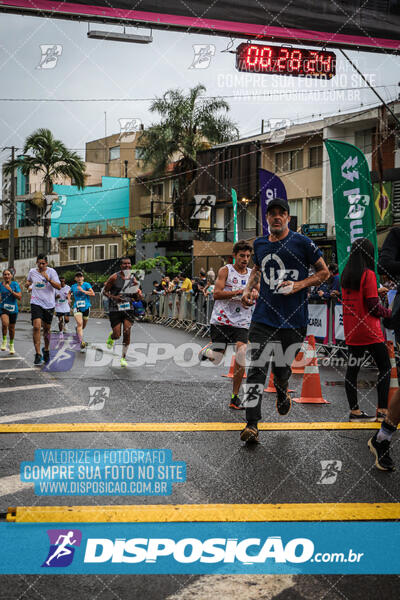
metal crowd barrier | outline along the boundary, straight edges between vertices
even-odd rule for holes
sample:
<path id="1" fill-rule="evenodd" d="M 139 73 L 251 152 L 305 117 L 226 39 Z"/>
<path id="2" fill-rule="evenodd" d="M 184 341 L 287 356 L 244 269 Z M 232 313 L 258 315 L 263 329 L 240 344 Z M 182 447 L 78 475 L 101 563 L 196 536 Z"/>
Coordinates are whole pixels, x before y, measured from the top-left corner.
<path id="1" fill-rule="evenodd" d="M 209 297 L 205 298 L 201 294 L 195 299 L 191 293 L 183 292 L 158 295 L 152 293 L 148 298 L 148 316 L 153 322 L 173 328 L 183 329 L 188 332 L 195 333 L 194 337 L 205 337 L 209 335 L 210 321 L 213 305 L 213 300 Z M 309 303 L 309 323 L 307 331 L 307 335 L 311 334 L 315 336 L 317 356 L 323 360 L 325 365 L 335 365 L 337 358 L 347 362 L 348 354 L 347 346 L 344 339 L 344 334 L 340 304 L 331 302 L 323 304 Z M 371 358 L 367 355 L 362 363 L 362 367 L 376 367 Z M 386 331 L 387 339 L 392 339 L 390 332 Z"/>

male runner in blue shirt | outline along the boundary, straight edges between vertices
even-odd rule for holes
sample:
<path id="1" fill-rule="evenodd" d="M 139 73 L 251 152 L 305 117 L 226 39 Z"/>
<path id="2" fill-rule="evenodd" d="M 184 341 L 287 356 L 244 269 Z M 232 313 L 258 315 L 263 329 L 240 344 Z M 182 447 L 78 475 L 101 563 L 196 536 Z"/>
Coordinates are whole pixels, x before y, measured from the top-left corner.
<path id="1" fill-rule="evenodd" d="M 306 334 L 308 316 L 307 287 L 319 285 L 330 276 L 321 252 L 309 238 L 296 232 L 289 230 L 290 215 L 288 202 L 277 197 L 269 202 L 266 212 L 270 235 L 257 238 L 253 244 L 254 254 L 253 259 L 254 265 L 242 297 L 243 304 L 249 306 L 253 303 L 251 293 L 261 280 L 260 294 L 253 315 L 249 331 L 249 343 L 254 346 L 251 351 L 251 362 L 244 387 L 245 393 L 243 404 L 246 408 L 247 425 L 241 433 L 241 440 L 247 442 L 258 442 L 258 422 L 261 418 L 261 403 L 271 352 L 274 356 L 273 369 L 275 387 L 277 391 L 277 409 L 280 415 L 286 415 L 291 407 L 291 399 L 288 393 L 288 383 L 291 373 L 290 366 L 301 345 Z M 315 270 L 315 274 L 308 276 L 311 265 Z"/>

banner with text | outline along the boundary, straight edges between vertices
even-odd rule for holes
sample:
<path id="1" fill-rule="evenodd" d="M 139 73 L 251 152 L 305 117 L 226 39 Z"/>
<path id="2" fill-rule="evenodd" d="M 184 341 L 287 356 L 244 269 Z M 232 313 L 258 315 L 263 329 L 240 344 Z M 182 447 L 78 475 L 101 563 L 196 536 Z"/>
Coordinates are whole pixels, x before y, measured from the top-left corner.
<path id="1" fill-rule="evenodd" d="M 352 243 L 358 238 L 368 238 L 375 247 L 375 265 L 378 257 L 376 228 L 372 186 L 368 163 L 363 153 L 353 145 L 346 142 L 327 139 L 325 143 L 330 160 L 335 220 L 336 240 L 339 271 L 341 274 L 347 262 Z"/>
<path id="2" fill-rule="evenodd" d="M 267 211 L 267 206 L 270 200 L 278 197 L 287 200 L 287 195 L 285 187 L 281 179 L 273 173 L 264 169 L 260 168 L 259 171 L 260 193 L 261 205 L 262 231 L 262 235 L 268 235 L 269 233 L 268 224 L 266 219 Z"/>

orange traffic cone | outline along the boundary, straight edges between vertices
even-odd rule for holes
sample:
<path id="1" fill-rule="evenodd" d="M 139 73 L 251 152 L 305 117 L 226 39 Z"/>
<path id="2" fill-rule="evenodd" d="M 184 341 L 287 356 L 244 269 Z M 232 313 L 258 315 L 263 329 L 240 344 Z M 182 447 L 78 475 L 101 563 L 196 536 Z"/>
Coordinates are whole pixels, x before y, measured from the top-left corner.
<path id="1" fill-rule="evenodd" d="M 394 345 L 392 341 L 386 341 L 387 346 L 391 365 L 390 386 L 388 400 L 388 407 L 389 407 L 391 400 L 393 396 L 399 388 L 398 377 L 395 356 L 394 349 Z"/>
<path id="2" fill-rule="evenodd" d="M 264 389 L 265 392 L 274 393 L 277 391 L 275 385 L 274 386 L 273 373 L 271 369 L 271 371 L 268 386 L 268 387 Z M 291 389 L 288 389 L 289 392 L 293 392 L 295 390 Z"/>
<path id="3" fill-rule="evenodd" d="M 228 374 L 223 374 L 222 377 L 231 378 L 235 377 L 234 376 L 235 364 L 236 360 L 236 356 L 234 354 L 232 357 L 230 368 Z M 247 378 L 246 373 L 244 373 L 243 378 Z"/>
<path id="4" fill-rule="evenodd" d="M 306 364 L 304 374 L 300 399 L 299 397 L 292 400 L 297 403 L 328 404 L 331 403 L 322 398 L 322 394 L 321 385 L 317 360 L 315 346 L 315 338 L 311 334 L 309 337 L 309 345 L 313 353 L 310 363 Z"/>
<path id="5" fill-rule="evenodd" d="M 310 352 L 310 348 L 309 343 L 306 338 L 303 343 L 299 352 L 295 358 L 293 362 L 291 367 L 292 373 L 297 374 L 303 374 L 305 371 L 305 366 L 311 363 L 312 356 L 312 352 Z"/>

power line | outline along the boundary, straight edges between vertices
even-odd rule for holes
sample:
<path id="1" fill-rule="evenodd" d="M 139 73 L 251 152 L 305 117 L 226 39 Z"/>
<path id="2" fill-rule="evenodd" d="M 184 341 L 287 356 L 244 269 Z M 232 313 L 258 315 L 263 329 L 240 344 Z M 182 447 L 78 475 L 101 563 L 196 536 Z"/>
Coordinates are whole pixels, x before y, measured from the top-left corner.
<path id="1" fill-rule="evenodd" d="M 254 94 L 250 93 L 242 94 L 223 94 L 216 96 L 204 96 L 199 98 L 199 101 L 211 99 L 210 100 L 222 98 L 234 98 L 232 99 L 251 97 L 276 97 L 284 95 L 326 93 L 335 91 L 362 90 L 369 90 L 369 86 L 359 86 L 361 87 L 330 88 L 325 89 L 303 90 L 300 89 L 291 91 L 287 91 L 267 92 Z M 0 98 L 0 102 L 150 102 L 155 100 L 154 96 L 153 98 Z M 398 83 L 377 86 L 373 86 L 376 88 L 381 88 L 398 87 Z"/>

